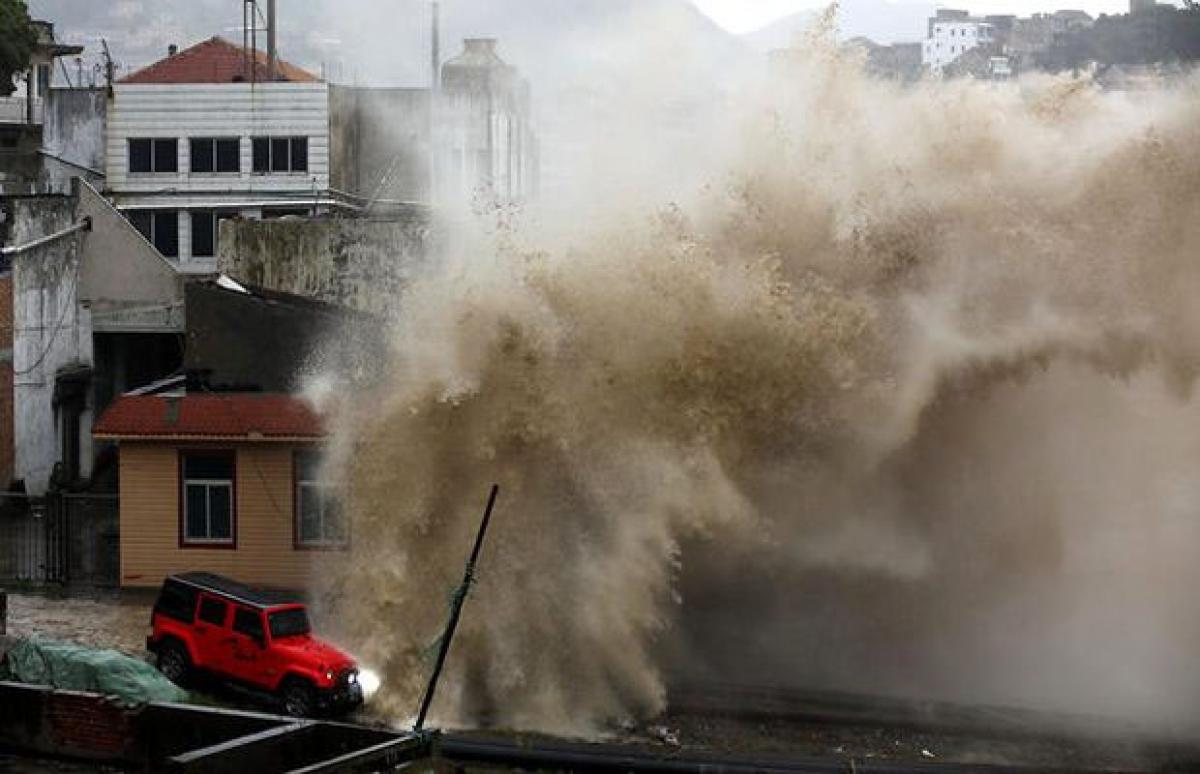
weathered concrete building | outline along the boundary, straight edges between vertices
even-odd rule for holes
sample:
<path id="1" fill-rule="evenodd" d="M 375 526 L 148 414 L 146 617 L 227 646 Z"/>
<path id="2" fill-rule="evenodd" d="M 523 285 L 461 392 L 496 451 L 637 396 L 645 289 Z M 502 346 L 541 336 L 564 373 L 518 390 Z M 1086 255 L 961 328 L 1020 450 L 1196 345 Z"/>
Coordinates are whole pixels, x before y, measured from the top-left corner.
<path id="1" fill-rule="evenodd" d="M 495 38 L 465 39 L 463 52 L 442 65 L 438 119 L 436 124 L 439 152 L 436 201 L 443 203 L 482 199 L 517 203 L 535 195 L 538 181 L 538 150 L 530 119 L 530 92 L 528 82 L 498 56 Z"/>
<path id="2" fill-rule="evenodd" d="M 13 388 L 15 455 L 12 477 L 23 481 L 28 492 L 41 493 L 51 485 L 70 486 L 91 476 L 91 423 L 111 396 L 177 370 L 183 361 L 180 340 L 183 329 L 182 283 L 178 272 L 96 190 L 81 180 L 72 196 L 27 198 L 14 202 L 14 225 L 10 246 L 13 294 Z"/>
<path id="3" fill-rule="evenodd" d="M 432 197 L 432 91 L 426 88 L 384 88 L 330 85 L 331 184 L 335 192 L 344 195 L 368 215 L 379 215 L 416 203 L 428 204 Z"/>
<path id="4" fill-rule="evenodd" d="M 980 46 L 987 47 L 994 42 L 993 25 L 983 19 L 973 17 L 966 11 L 939 8 L 928 23 L 928 34 L 922 49 L 922 62 L 931 72 L 941 72 L 943 68 L 967 52 Z"/>
<path id="5" fill-rule="evenodd" d="M 43 138 L 44 127 L 49 123 L 51 134 L 61 125 L 63 102 L 58 93 L 72 90 L 52 89 L 54 66 L 59 57 L 80 54 L 82 46 L 62 45 L 55 40 L 53 23 L 35 20 L 34 26 L 38 34 L 38 41 L 26 70 L 14 77 L 12 94 L 0 97 L 0 197 L 65 192 L 65 178 L 48 179 L 48 168 L 61 172 L 61 163 L 51 154 L 46 154 Z"/>

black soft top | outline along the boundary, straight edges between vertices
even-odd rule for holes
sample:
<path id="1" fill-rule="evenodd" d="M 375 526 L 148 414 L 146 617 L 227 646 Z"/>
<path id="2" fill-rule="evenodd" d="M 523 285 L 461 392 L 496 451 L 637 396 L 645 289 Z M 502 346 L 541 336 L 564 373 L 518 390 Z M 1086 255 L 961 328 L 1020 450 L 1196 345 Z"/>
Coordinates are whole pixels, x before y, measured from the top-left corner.
<path id="1" fill-rule="evenodd" d="M 174 581 L 223 596 L 254 607 L 264 608 L 287 604 L 303 604 L 301 595 L 291 592 L 259 589 L 216 574 L 204 572 L 188 572 L 170 576 L 165 580 L 169 582 Z"/>

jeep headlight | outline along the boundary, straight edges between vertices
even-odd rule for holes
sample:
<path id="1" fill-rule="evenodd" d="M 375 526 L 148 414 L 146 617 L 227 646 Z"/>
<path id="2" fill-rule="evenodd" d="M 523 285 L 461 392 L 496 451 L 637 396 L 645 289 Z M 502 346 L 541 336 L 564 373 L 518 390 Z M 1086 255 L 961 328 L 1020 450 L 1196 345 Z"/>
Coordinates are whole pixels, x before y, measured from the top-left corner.
<path id="1" fill-rule="evenodd" d="M 334 676 L 334 672 L 332 670 L 328 669 L 325 671 L 325 675 L 326 679 L 332 681 Z"/>
<path id="2" fill-rule="evenodd" d="M 381 678 L 375 671 L 368 668 L 362 668 L 358 675 L 358 681 L 362 691 L 364 701 L 369 700 L 378 690 L 381 684 Z"/>

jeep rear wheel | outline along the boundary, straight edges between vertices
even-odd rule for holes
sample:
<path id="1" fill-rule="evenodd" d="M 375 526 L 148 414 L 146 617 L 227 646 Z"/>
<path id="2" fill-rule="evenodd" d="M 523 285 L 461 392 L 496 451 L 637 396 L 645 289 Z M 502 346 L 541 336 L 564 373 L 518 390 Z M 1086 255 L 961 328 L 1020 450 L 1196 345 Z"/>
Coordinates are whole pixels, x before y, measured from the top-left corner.
<path id="1" fill-rule="evenodd" d="M 294 717 L 307 717 L 311 715 L 315 707 L 315 694 L 311 685 L 301 679 L 291 679 L 282 687 L 281 698 L 285 714 Z"/>
<path id="2" fill-rule="evenodd" d="M 162 674 L 174 683 L 183 686 L 187 681 L 191 672 L 191 664 L 190 659 L 184 647 L 176 641 L 167 641 L 160 646 L 157 657 L 157 667 Z"/>

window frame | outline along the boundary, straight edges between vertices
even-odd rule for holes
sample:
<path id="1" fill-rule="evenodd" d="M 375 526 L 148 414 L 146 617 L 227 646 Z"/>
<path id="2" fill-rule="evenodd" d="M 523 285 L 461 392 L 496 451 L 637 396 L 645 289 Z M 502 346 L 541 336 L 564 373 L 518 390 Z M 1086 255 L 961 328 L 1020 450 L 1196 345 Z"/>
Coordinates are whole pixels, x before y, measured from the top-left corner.
<path id="1" fill-rule="evenodd" d="M 127 173 L 131 176 L 174 175 L 179 174 L 179 137 L 129 137 L 126 142 L 126 151 Z M 143 143 L 149 143 L 149 152 L 148 156 L 149 170 L 143 169 L 135 170 L 133 162 L 133 151 L 134 143 Z M 158 143 L 174 143 L 173 168 L 169 169 L 158 169 Z"/>
<path id="2" fill-rule="evenodd" d="M 266 623 L 264 619 L 263 611 L 241 604 L 234 604 L 233 609 L 233 615 L 230 621 L 230 629 L 235 633 L 261 644 L 266 645 Z M 239 624 L 239 616 L 253 618 L 257 623 L 257 633 L 246 632 Z"/>
<path id="3" fill-rule="evenodd" d="M 241 138 L 236 136 L 206 136 L 202 137 L 188 137 L 188 157 L 189 161 L 188 174 L 198 176 L 236 176 L 241 174 Z M 219 163 L 221 158 L 220 143 L 234 143 L 236 147 L 235 159 L 237 165 L 232 169 L 221 169 Z M 196 153 L 195 143 L 209 143 L 208 153 L 210 169 L 195 169 Z"/>
<path id="4" fill-rule="evenodd" d="M 151 209 L 145 208 L 140 209 L 135 208 L 128 210 L 124 213 L 127 221 L 164 257 L 176 259 L 180 258 L 179 221 L 178 210 Z M 166 252 L 158 243 L 158 217 L 169 216 L 174 216 L 174 252 Z M 135 221 L 134 215 L 149 217 L 149 233 L 143 232 L 140 226 Z"/>
<path id="5" fill-rule="evenodd" d="M 320 450 L 308 446 L 308 448 L 295 448 L 292 453 L 292 473 L 293 535 L 293 549 L 299 551 L 343 551 L 348 549 L 351 539 L 349 525 L 342 514 L 342 531 L 343 537 L 340 541 L 303 539 L 301 532 L 302 509 L 301 504 L 303 487 L 317 488 L 327 492 L 331 487 L 314 479 L 302 478 L 300 459 L 302 455 L 320 455 Z M 327 497 L 322 497 L 321 526 L 322 534 L 325 530 L 326 514 L 327 510 L 324 506 L 328 501 Z"/>
<path id="6" fill-rule="evenodd" d="M 236 450 L 223 448 L 194 448 L 177 450 L 178 527 L 178 547 L 182 549 L 225 550 L 237 550 L 238 527 L 237 456 Z M 189 482 L 207 485 L 225 483 L 222 479 L 188 479 L 185 475 L 185 463 L 188 456 L 219 458 L 228 459 L 231 469 L 230 477 L 228 481 L 230 492 L 230 535 L 229 539 L 191 538 L 187 536 L 187 504 L 186 491 Z"/>
<path id="7" fill-rule="evenodd" d="M 279 136 L 275 135 L 256 135 L 251 138 L 251 173 L 257 175 L 288 175 L 292 176 L 307 175 L 311 166 L 309 137 L 302 135 Z M 281 169 L 275 157 L 279 142 L 283 144 L 282 150 L 286 167 Z M 297 148 L 302 146 L 303 150 L 302 154 L 297 154 Z M 296 163 L 299 157 L 303 162 L 301 166 Z M 265 159 L 263 159 L 260 150 L 265 150 Z M 261 164 L 264 160 L 266 165 Z"/>
<path id="8" fill-rule="evenodd" d="M 227 628 L 231 622 L 230 612 L 233 607 L 229 601 L 213 594 L 201 592 L 198 596 L 193 623 L 200 624 L 222 628 Z M 201 616 L 205 603 L 210 603 L 219 604 L 223 607 L 222 620 L 218 623 Z"/>
<path id="9" fill-rule="evenodd" d="M 230 210 L 206 208 L 188 210 L 190 258 L 195 259 L 214 259 L 218 256 L 219 224 L 221 220 L 239 217 L 240 212 L 236 210 Z M 197 252 L 196 248 L 197 222 L 197 215 L 208 215 L 212 218 L 210 227 L 212 242 L 212 252 L 206 255 Z"/>

